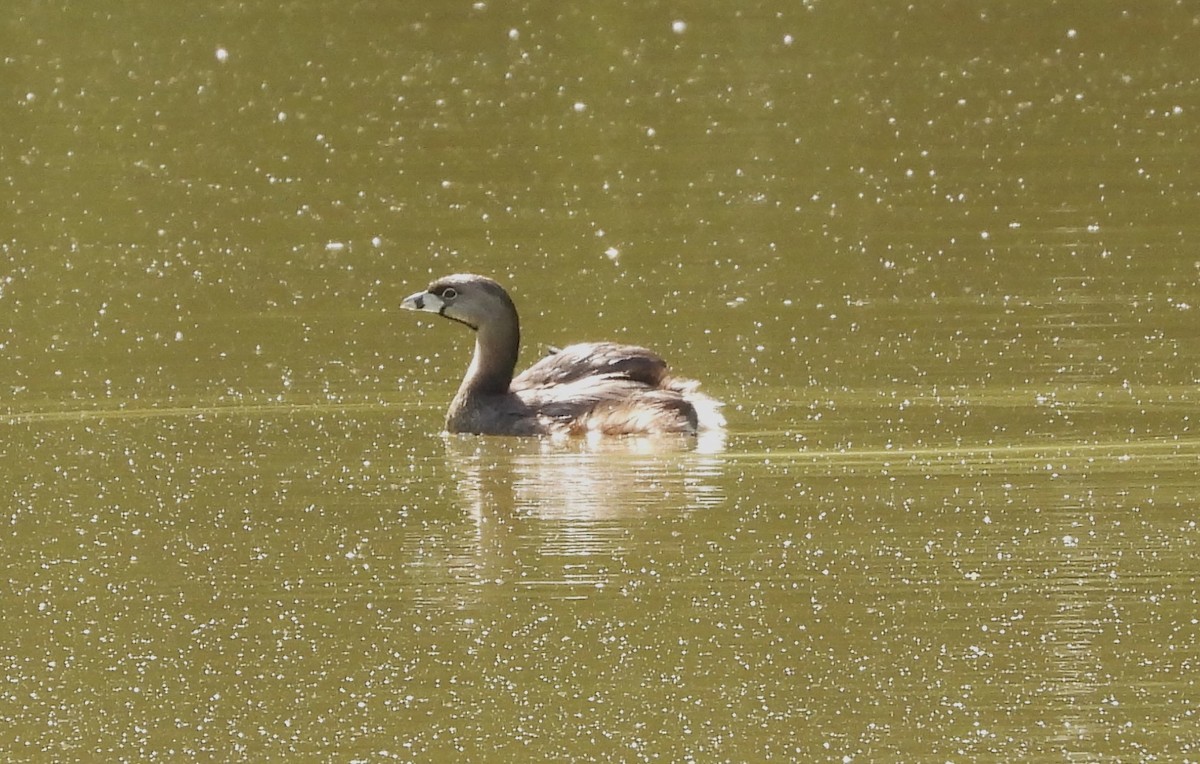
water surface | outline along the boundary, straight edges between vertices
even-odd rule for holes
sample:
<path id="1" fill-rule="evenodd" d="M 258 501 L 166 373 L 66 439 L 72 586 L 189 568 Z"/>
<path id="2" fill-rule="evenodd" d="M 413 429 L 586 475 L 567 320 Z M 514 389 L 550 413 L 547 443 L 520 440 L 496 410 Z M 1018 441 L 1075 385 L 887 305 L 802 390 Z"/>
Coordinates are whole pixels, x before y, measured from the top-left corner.
<path id="1" fill-rule="evenodd" d="M 6 500 L 0 748 L 7 760 L 694 761 L 1188 760 L 1196 757 L 1198 473 L 1196 311 L 1198 22 L 1187 6 L 992 3 L 868 9 L 818 2 L 564 8 L 555 4 L 219 3 L 198 11 L 128 0 L 99 9 L 68 3 L 19 4 L 3 13 L 0 276 L 1 497 Z M 487 273 L 509 285 L 523 314 L 526 362 L 549 344 L 608 338 L 650 345 L 728 404 L 724 438 L 548 442 L 440 436 L 441 418 L 471 352 L 463 327 L 397 311 L 401 297 L 454 270 Z"/>

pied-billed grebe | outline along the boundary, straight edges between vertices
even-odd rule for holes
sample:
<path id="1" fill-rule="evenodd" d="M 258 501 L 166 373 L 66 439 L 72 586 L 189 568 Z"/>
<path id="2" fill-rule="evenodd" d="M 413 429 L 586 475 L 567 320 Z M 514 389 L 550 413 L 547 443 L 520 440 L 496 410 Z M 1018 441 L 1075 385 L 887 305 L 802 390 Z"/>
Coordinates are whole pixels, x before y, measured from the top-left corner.
<path id="1" fill-rule="evenodd" d="M 666 363 L 652 351 L 641 347 L 606 342 L 577 344 L 554 351 L 514 378 L 520 335 L 518 313 L 509 295 L 497 282 L 482 276 L 461 273 L 436 280 L 424 291 L 411 295 L 402 301 L 401 308 L 430 312 L 464 324 L 476 332 L 474 356 L 446 417 L 447 432 L 510 435 L 695 433 L 703 429 L 716 429 L 725 425 L 717 401 L 697 391 L 698 382 L 668 376 Z"/>

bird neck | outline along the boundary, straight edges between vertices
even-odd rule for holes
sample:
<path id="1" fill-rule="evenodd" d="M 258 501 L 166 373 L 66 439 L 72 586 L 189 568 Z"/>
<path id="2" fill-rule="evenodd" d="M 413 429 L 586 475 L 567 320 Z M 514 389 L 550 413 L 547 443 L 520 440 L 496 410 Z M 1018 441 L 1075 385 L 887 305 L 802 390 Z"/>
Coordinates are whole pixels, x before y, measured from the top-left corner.
<path id="1" fill-rule="evenodd" d="M 520 334 L 517 321 L 488 323 L 477 331 L 473 358 L 459 391 L 459 397 L 473 397 L 479 395 L 508 394 L 517 360 Z"/>

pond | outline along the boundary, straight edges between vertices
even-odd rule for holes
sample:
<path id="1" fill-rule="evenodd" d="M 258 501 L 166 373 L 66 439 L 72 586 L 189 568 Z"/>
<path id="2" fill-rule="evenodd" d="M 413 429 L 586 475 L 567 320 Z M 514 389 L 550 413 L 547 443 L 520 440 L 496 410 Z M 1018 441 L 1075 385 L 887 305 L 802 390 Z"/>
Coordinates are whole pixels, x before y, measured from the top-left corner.
<path id="1" fill-rule="evenodd" d="M 99 9 L 72 3 L 21 4 L 5 12 L 3 172 L 0 495 L 6 500 L 0 746 L 6 760 L 681 761 L 1191 760 L 1196 758 L 1200 505 L 1197 368 L 1200 17 L 1185 6 L 988 3 L 866 8 L 823 2 L 576 6 L 546 3 L 222 2 L 195 9 L 124 0 Z M 400 300 L 438 276 L 462 271 L 488 274 L 508 286 L 522 314 L 524 364 L 550 346 L 606 338 L 650 346 L 725 404 L 726 432 L 699 438 L 513 439 L 443 435 L 443 415 L 471 356 L 465 327 L 398 309 Z"/>

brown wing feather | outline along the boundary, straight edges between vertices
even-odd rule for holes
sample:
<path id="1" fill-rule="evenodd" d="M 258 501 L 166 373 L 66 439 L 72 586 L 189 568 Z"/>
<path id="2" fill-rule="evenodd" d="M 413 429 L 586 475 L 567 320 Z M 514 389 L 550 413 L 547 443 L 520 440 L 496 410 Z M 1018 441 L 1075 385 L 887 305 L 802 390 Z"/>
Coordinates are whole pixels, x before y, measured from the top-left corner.
<path id="1" fill-rule="evenodd" d="M 672 391 L 649 390 L 623 399 L 607 401 L 598 406 L 577 426 L 580 430 L 595 431 L 610 435 L 631 434 L 650 432 L 695 432 L 698 425 L 697 413 L 692 405 Z"/>
<path id="2" fill-rule="evenodd" d="M 540 360 L 515 378 L 512 383 L 512 391 L 519 391 L 550 385 L 563 385 L 585 378 L 600 376 L 612 379 L 625 379 L 652 387 L 659 387 L 667 377 L 667 364 L 656 353 L 642 347 L 605 342 L 575 344 L 554 352 Z"/>
<path id="3" fill-rule="evenodd" d="M 543 386 L 517 391 L 516 396 L 531 409 L 536 411 L 547 429 L 565 431 L 578 434 L 593 431 L 609 434 L 621 434 L 655 432 L 694 432 L 698 424 L 697 413 L 694 407 L 678 390 L 649 388 L 642 382 L 620 377 L 594 375 L 563 384 Z"/>

